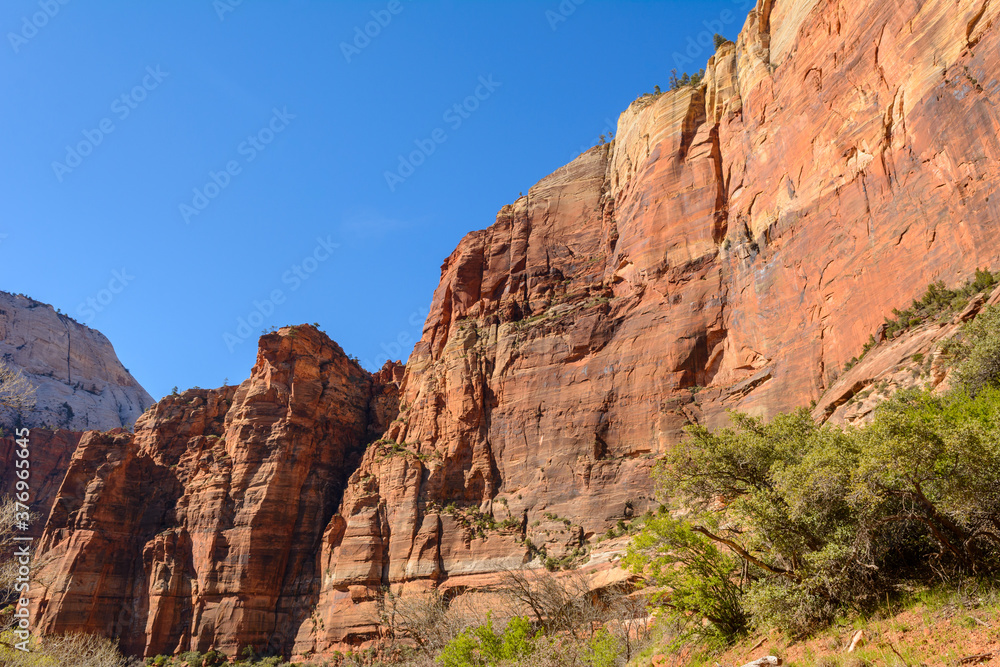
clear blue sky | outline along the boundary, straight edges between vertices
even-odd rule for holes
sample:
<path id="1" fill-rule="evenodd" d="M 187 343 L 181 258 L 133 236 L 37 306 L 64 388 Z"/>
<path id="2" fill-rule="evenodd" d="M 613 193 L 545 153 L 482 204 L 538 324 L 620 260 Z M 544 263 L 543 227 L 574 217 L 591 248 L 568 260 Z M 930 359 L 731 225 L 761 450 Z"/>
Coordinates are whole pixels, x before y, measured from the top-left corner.
<path id="1" fill-rule="evenodd" d="M 244 380 L 255 358 L 257 335 L 269 327 L 313 321 L 371 369 L 390 356 L 405 359 L 419 334 L 443 261 L 465 233 L 491 225 L 498 210 L 543 177 L 595 143 L 635 97 L 667 82 L 677 53 L 689 48 L 699 69 L 713 50 L 692 45 L 708 25 L 733 40 L 743 24 L 750 0 L 586 2 L 353 2 L 220 0 L 92 3 L 81 0 L 7 0 L 0 9 L 0 75 L 5 94 L 0 99 L 0 288 L 45 301 L 109 336 L 123 362 L 156 399 L 176 385 L 212 387 Z M 418 167 L 400 167 L 399 157 L 422 149 Z M 240 317 L 255 324 L 250 337 L 238 326 Z M 271 309 L 265 302 L 278 289 L 282 300 Z"/>

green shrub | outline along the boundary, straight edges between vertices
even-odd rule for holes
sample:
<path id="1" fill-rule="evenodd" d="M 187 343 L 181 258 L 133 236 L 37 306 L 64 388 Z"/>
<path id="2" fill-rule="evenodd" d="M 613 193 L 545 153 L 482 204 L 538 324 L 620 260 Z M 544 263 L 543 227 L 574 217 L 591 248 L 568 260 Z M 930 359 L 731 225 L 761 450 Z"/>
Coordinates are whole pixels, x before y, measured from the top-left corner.
<path id="1" fill-rule="evenodd" d="M 647 522 L 642 532 L 630 542 L 624 564 L 637 572 L 646 571 L 654 583 L 671 591 L 665 594 L 657 594 L 653 599 L 669 607 L 671 619 L 688 627 L 679 639 L 684 641 L 694 634 L 727 642 L 734 640 L 748 629 L 748 617 L 742 606 L 742 587 L 739 575 L 740 565 L 739 561 L 701 534 L 688 522 L 674 519 L 667 515 L 658 515 Z M 703 618 L 710 625 L 702 625 Z"/>
<path id="2" fill-rule="evenodd" d="M 179 655 L 178 658 L 180 661 L 189 663 L 190 667 L 203 667 L 204 657 L 198 652 L 187 652 Z"/>
<path id="3" fill-rule="evenodd" d="M 899 542 L 899 526 L 918 531 L 926 556 L 936 560 L 939 567 L 965 574 L 993 573 L 999 566 L 995 531 L 1000 514 L 1000 399 L 1000 390 L 994 385 L 984 385 L 976 395 L 960 390 L 941 397 L 927 392 L 904 392 L 880 407 L 872 423 L 855 434 L 863 453 L 854 476 L 856 481 L 855 500 L 879 525 L 873 525 L 874 537 Z"/>
<path id="4" fill-rule="evenodd" d="M 213 649 L 204 654 L 202 666 L 205 667 L 220 667 L 228 663 L 228 659 L 225 654 Z"/>
<path id="5" fill-rule="evenodd" d="M 533 633 L 531 623 L 524 617 L 515 617 L 510 620 L 504 630 L 499 634 L 494 631 L 492 620 L 488 615 L 486 624 L 472 628 L 467 628 L 445 646 L 437 660 L 444 667 L 495 667 L 501 663 L 531 656 L 535 649 L 535 642 L 539 635 Z"/>
<path id="6" fill-rule="evenodd" d="M 621 652 L 621 642 L 604 628 L 600 628 L 587 643 L 585 657 L 586 661 L 593 667 L 613 667 L 617 664 L 619 656 Z"/>
<path id="7" fill-rule="evenodd" d="M 964 339 L 955 350 L 957 358 L 961 360 L 956 370 L 957 381 L 965 390 L 974 395 L 989 385 L 994 385 L 1000 382 L 1000 336 L 996 335 L 1000 324 L 1000 309 L 996 306 L 988 306 L 973 320 L 965 325 L 962 330 Z"/>
<path id="8" fill-rule="evenodd" d="M 700 71 L 692 75 L 684 72 L 680 77 L 676 69 L 672 70 L 669 82 L 670 90 L 677 90 L 683 87 L 690 86 L 696 87 L 700 85 L 705 75 L 705 70 L 703 67 Z"/>
<path id="9" fill-rule="evenodd" d="M 974 295 L 993 289 L 998 284 L 998 276 L 988 270 L 976 268 L 974 277 L 962 286 L 955 289 L 948 289 L 942 281 L 930 284 L 925 292 L 920 298 L 913 301 L 910 307 L 904 310 L 892 309 L 893 318 L 885 318 L 884 325 L 885 336 L 890 339 L 911 328 L 946 314 L 959 311 L 965 307 Z M 871 335 L 863 347 L 861 354 L 846 363 L 844 369 L 848 370 L 878 343 Z"/>
<path id="10" fill-rule="evenodd" d="M 662 490 L 668 491 L 679 519 L 661 513 L 647 519 L 642 532 L 631 543 L 626 562 L 672 591 L 665 602 L 678 620 L 688 619 L 689 629 L 729 642 L 749 627 L 763 631 L 778 627 L 796 637 L 815 631 L 845 611 L 866 611 L 905 588 L 940 577 L 993 576 L 1000 568 L 1000 388 L 993 378 L 974 394 L 961 387 L 944 396 L 918 391 L 902 392 L 877 408 L 869 425 L 848 429 L 816 425 L 805 410 L 777 416 L 769 422 L 734 412 L 731 428 L 713 432 L 696 425 L 657 469 Z M 988 315 L 978 336 L 988 348 L 1000 334 Z"/>

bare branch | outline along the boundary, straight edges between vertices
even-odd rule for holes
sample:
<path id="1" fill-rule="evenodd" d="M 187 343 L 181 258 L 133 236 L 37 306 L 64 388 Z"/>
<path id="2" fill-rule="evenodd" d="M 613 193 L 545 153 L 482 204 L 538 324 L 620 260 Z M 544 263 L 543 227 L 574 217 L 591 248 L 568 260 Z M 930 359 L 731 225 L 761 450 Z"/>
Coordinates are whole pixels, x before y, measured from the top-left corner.
<path id="1" fill-rule="evenodd" d="M 35 393 L 36 389 L 20 369 L 16 369 L 4 360 L 0 358 L 0 405 L 15 411 L 25 411 L 33 409 L 35 405 Z"/>

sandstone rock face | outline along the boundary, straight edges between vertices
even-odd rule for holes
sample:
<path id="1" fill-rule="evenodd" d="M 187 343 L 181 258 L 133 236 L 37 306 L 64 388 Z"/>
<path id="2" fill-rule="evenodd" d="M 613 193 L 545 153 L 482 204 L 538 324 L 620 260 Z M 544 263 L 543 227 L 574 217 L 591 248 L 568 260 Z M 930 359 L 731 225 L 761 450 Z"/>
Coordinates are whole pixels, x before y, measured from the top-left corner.
<path id="1" fill-rule="evenodd" d="M 30 529 L 24 534 L 37 538 L 41 536 L 45 523 L 75 451 L 83 433 L 63 430 L 51 431 L 43 429 L 33 429 L 28 433 L 29 461 L 29 505 L 34 516 Z M 17 478 L 14 474 L 18 457 L 15 437 L 0 438 L 0 468 L 4 473 L 0 478 L 0 498 L 15 496 Z"/>
<path id="2" fill-rule="evenodd" d="M 299 650 L 318 650 L 375 636 L 374 587 L 398 583 L 455 586 L 532 556 L 526 542 L 501 531 L 482 537 L 441 510 L 442 506 L 522 520 L 522 535 L 557 556 L 570 552 L 578 527 L 585 540 L 651 505 L 650 462 L 680 437 L 687 421 L 722 425 L 728 408 L 768 415 L 822 400 L 844 366 L 893 307 L 906 305 L 932 282 L 963 283 L 978 265 L 999 268 L 996 232 L 1000 82 L 994 76 L 1000 42 L 992 25 L 1000 9 L 978 1 L 866 3 L 859 7 L 813 0 L 760 0 L 736 43 L 723 46 L 709 61 L 703 86 L 638 99 L 621 117 L 614 143 L 587 152 L 501 211 L 491 228 L 468 235 L 445 262 L 422 337 L 409 360 L 401 394 L 401 416 L 385 436 L 406 451 L 390 458 L 369 449 L 324 540 L 324 560 L 331 566 L 319 607 L 325 632 L 300 635 Z M 897 350 L 879 375 L 906 372 L 907 350 Z M 953 329 L 923 335 L 910 354 Z M 567 534 L 553 536 L 552 528 L 562 522 Z"/>
<path id="3" fill-rule="evenodd" d="M 950 382 L 954 367 L 947 361 L 941 345 L 959 334 L 963 324 L 973 319 L 986 307 L 1000 305 L 1000 287 L 989 293 L 974 297 L 962 311 L 943 321 L 929 322 L 878 344 L 854 366 L 840 377 L 825 393 L 813 410 L 815 420 L 841 425 L 867 423 L 874 415 L 874 408 L 901 390 L 916 388 L 942 392 L 950 388 Z"/>
<path id="4" fill-rule="evenodd" d="M 321 536 L 342 495 L 348 471 L 356 468 L 370 429 L 383 430 L 393 390 L 377 382 L 324 335 L 304 325 L 264 336 L 251 377 L 238 387 L 188 391 L 161 401 L 137 422 L 135 434 L 86 432 L 75 452 L 52 509 L 39 548 L 34 626 L 41 632 L 97 631 L 121 638 L 125 649 L 142 656 L 214 648 L 234 653 L 244 646 L 286 649 L 315 604 Z M 390 377 L 395 369 L 388 365 L 381 375 Z"/>
<path id="5" fill-rule="evenodd" d="M 8 411 L 0 411 L 0 424 L 10 430 L 16 422 L 31 427 L 59 428 L 78 431 L 130 428 L 135 421 L 154 401 L 119 361 L 110 342 L 103 334 L 54 311 L 51 306 L 23 296 L 0 292 L 0 354 L 12 367 L 21 369 L 36 388 L 36 408 L 29 413 L 16 415 Z"/>
<path id="6" fill-rule="evenodd" d="M 162 402 L 137 424 L 137 435 L 84 435 L 52 509 L 41 548 L 43 594 L 36 601 L 41 630 L 95 629 L 122 634 L 137 653 L 268 644 L 305 656 L 372 641 L 379 633 L 379 592 L 388 586 L 414 592 L 440 586 L 458 593 L 490 581 L 498 571 L 548 559 L 595 560 L 596 536 L 654 506 L 650 466 L 691 421 L 720 426 L 730 407 L 764 415 L 817 402 L 816 416 L 846 423 L 866 417 L 863 390 L 903 384 L 916 352 L 926 354 L 958 324 L 916 330 L 876 350 L 841 378 L 841 370 L 893 308 L 905 306 L 934 280 L 963 284 L 978 265 L 1000 270 L 998 235 L 1000 38 L 994 26 L 1000 7 L 980 0 L 866 1 L 849 7 L 833 0 L 759 0 L 736 43 L 722 46 L 708 62 L 704 84 L 637 100 L 621 116 L 615 141 L 582 154 L 500 211 L 492 227 L 469 234 L 445 262 L 421 338 L 404 369 L 391 363 L 373 378 L 353 367 L 315 333 L 266 335 L 252 377 L 237 389 L 191 392 Z M 935 383 L 946 381 L 932 365 L 926 371 Z M 97 556 L 117 548 L 121 559 Z"/>

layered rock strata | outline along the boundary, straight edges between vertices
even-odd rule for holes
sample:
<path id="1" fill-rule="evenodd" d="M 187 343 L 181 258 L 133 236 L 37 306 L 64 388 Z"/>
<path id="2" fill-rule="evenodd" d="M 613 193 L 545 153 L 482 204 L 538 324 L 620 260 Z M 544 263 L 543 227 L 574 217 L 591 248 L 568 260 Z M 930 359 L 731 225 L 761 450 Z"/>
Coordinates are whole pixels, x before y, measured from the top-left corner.
<path id="1" fill-rule="evenodd" d="M 372 600 L 377 585 L 466 587 L 470 581 L 535 556 L 530 547 L 544 544 L 557 557 L 652 504 L 649 464 L 678 438 L 685 423 L 724 424 L 728 408 L 766 415 L 819 401 L 891 309 L 907 304 L 932 281 L 962 284 L 978 266 L 997 266 L 999 82 L 992 73 L 998 60 L 997 8 L 978 1 L 878 3 L 760 0 L 735 44 L 723 45 L 708 62 L 704 85 L 638 99 L 620 118 L 614 143 L 594 148 L 542 181 L 500 212 L 491 228 L 468 235 L 445 262 L 422 337 L 410 358 L 401 393 L 401 416 L 385 436 L 408 452 L 394 457 L 369 449 L 323 544 L 330 571 L 319 605 L 324 629 L 300 632 L 300 652 L 373 637 L 378 630 Z M 519 522 L 516 529 L 482 535 L 467 527 L 478 513 Z"/>
<path id="2" fill-rule="evenodd" d="M 545 561 L 582 562 L 593 555 L 596 536 L 654 506 L 650 466 L 694 422 L 723 425 L 729 408 L 765 415 L 817 402 L 818 416 L 849 420 L 846 404 L 857 391 L 842 369 L 894 307 L 905 306 L 933 281 L 961 284 L 979 267 L 998 269 L 998 124 L 1000 41 L 994 26 L 1000 7 L 980 0 L 840 3 L 835 0 L 759 0 L 736 43 L 723 45 L 709 61 L 703 85 L 637 99 L 620 117 L 615 141 L 588 151 L 501 210 L 493 226 L 468 235 L 445 261 L 424 330 L 403 374 L 392 366 L 375 379 L 354 369 L 314 334 L 265 336 L 252 377 L 237 390 L 191 393 L 165 401 L 139 422 L 135 436 L 84 435 L 50 516 L 42 546 L 46 589 L 36 602 L 42 629 L 120 631 L 137 653 L 267 644 L 305 657 L 371 641 L 380 635 L 379 598 L 386 586 L 416 592 L 438 586 L 456 595 L 494 581 L 497 571 Z M 875 372 L 876 354 L 851 372 Z M 118 545 L 124 555 L 111 560 L 95 556 Z"/>
<path id="3" fill-rule="evenodd" d="M 138 420 L 134 434 L 86 432 L 76 449 L 47 521 L 36 565 L 35 627 L 40 632 L 96 631 L 121 638 L 124 649 L 142 655 L 215 648 L 234 653 L 241 647 L 282 649 L 309 615 L 316 598 L 320 539 L 343 494 L 348 471 L 354 469 L 371 432 L 382 432 L 387 425 L 378 419 L 391 418 L 394 386 L 377 381 L 317 330 L 303 325 L 264 336 L 250 378 L 237 387 L 189 391 L 164 399 Z M 391 365 L 382 374 L 392 377 Z"/>

